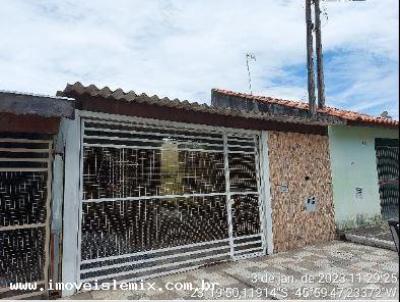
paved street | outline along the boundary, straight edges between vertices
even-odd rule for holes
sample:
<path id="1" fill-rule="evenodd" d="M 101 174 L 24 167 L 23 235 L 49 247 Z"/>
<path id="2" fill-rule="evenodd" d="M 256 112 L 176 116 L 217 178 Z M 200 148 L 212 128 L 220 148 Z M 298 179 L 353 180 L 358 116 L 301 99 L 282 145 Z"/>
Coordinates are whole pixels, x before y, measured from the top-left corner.
<path id="1" fill-rule="evenodd" d="M 382 299 L 398 299 L 399 295 L 398 290 L 399 283 L 398 256 L 396 252 L 373 247 L 338 241 L 306 247 L 302 249 L 254 259 L 219 264 L 200 269 L 151 280 L 144 284 L 147 290 L 125 290 L 84 292 L 70 298 L 74 299 L 250 299 Z"/>

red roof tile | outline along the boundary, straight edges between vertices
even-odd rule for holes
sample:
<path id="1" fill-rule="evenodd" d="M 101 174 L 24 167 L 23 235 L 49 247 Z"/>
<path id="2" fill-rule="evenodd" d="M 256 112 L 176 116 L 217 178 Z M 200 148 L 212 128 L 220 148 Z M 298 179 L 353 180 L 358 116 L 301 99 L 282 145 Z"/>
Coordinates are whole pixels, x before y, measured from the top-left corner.
<path id="1" fill-rule="evenodd" d="M 356 124 L 374 125 L 390 127 L 399 127 L 399 121 L 393 119 L 382 117 L 376 117 L 369 115 L 347 110 L 345 110 L 327 106 L 322 109 L 317 109 L 317 112 L 327 114 L 336 117 L 344 119 L 348 122 Z M 308 103 L 297 101 L 292 101 L 280 99 L 264 96 L 259 96 L 236 92 L 231 91 L 222 89 L 212 89 L 216 92 L 224 95 L 237 97 L 255 101 L 263 103 L 274 104 L 285 106 L 289 108 L 300 109 L 308 109 L 309 107 Z"/>

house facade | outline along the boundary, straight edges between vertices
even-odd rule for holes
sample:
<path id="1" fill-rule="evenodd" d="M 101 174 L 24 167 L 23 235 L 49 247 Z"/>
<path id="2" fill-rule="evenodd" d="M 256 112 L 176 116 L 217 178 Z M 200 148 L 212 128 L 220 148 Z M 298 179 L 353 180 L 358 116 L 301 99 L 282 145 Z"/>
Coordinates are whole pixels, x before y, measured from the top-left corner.
<path id="1" fill-rule="evenodd" d="M 183 271 L 214 262 L 243 259 L 280 252 L 334 239 L 337 225 L 335 188 L 336 176 L 332 171 L 336 164 L 332 162 L 332 130 L 350 126 L 342 111 L 330 109 L 321 110 L 311 118 L 306 104 L 213 89 L 211 105 L 200 104 L 104 88 L 100 89 L 93 85 L 85 86 L 78 82 L 58 93 L 57 101 L 46 105 L 56 116 L 54 131 L 49 134 L 51 160 L 46 160 L 52 176 L 47 178 L 47 219 L 43 224 L 49 231 L 42 248 L 49 256 L 43 271 L 49 272 L 45 279 L 66 283 L 81 282 L 133 281 Z M 25 134 L 18 121 L 26 118 L 23 112 L 14 112 L 16 122 L 0 129 L 3 136 L 10 140 L 9 129 L 13 129 L 17 138 Z M 39 110 L 37 106 L 31 113 L 48 116 L 47 109 Z M 12 272 L 9 277 L 1 279 L 1 286 L 14 281 Z M 73 288 L 63 288 L 62 295 L 67 296 L 77 291 Z M 10 272 L 18 269 L 9 265 L 3 255 L 1 260 Z M 66 114 L 63 105 L 67 101 L 74 114 Z M 7 202 L 2 199 L 1 205 L 8 220 Z M 9 185 L 0 184 L 3 191 Z M 21 240 L 17 234 L 14 241 Z"/>
<path id="2" fill-rule="evenodd" d="M 328 125 L 345 123 L 339 118 L 322 113 L 318 118 L 310 119 L 306 109 L 291 114 L 278 106 L 273 106 L 272 112 L 262 112 L 250 107 L 255 104 L 248 103 L 248 108 L 230 108 L 221 103 L 224 94 L 213 91 L 211 106 L 126 92 L 76 83 L 67 87 L 60 95 L 76 99 L 76 120 L 63 122 L 60 133 L 60 142 L 65 146 L 64 197 L 64 226 L 63 235 L 62 278 L 63 282 L 118 280 L 135 280 L 184 270 L 212 262 L 248 258 L 301 247 L 305 245 L 334 239 L 335 229 L 328 143 Z"/>

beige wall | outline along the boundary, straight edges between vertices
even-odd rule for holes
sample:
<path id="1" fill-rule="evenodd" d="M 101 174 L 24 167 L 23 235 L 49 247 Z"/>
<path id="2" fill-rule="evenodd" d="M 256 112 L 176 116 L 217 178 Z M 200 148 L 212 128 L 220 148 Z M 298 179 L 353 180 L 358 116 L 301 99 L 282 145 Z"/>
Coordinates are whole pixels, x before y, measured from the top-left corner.
<path id="1" fill-rule="evenodd" d="M 306 245 L 334 239 L 335 235 L 335 227 L 331 179 L 328 138 L 326 136 L 279 132 L 271 131 L 268 138 L 270 173 L 270 179 L 272 202 L 274 252 L 279 252 L 302 247 Z M 317 199 L 315 212 L 305 211 L 305 200 L 314 195 Z"/>

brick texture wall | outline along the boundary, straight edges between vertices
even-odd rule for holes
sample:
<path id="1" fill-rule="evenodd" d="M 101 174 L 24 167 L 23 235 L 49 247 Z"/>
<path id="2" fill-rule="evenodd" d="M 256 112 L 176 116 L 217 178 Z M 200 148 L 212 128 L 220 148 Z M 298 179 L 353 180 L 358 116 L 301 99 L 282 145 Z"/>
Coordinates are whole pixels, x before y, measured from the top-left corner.
<path id="1" fill-rule="evenodd" d="M 268 139 L 272 204 L 274 246 L 275 252 L 294 249 L 319 242 L 328 241 L 335 238 L 335 227 L 333 201 L 331 182 L 330 161 L 327 136 L 270 131 Z M 305 202 L 310 197 L 316 197 L 315 211 L 306 211 Z"/>

